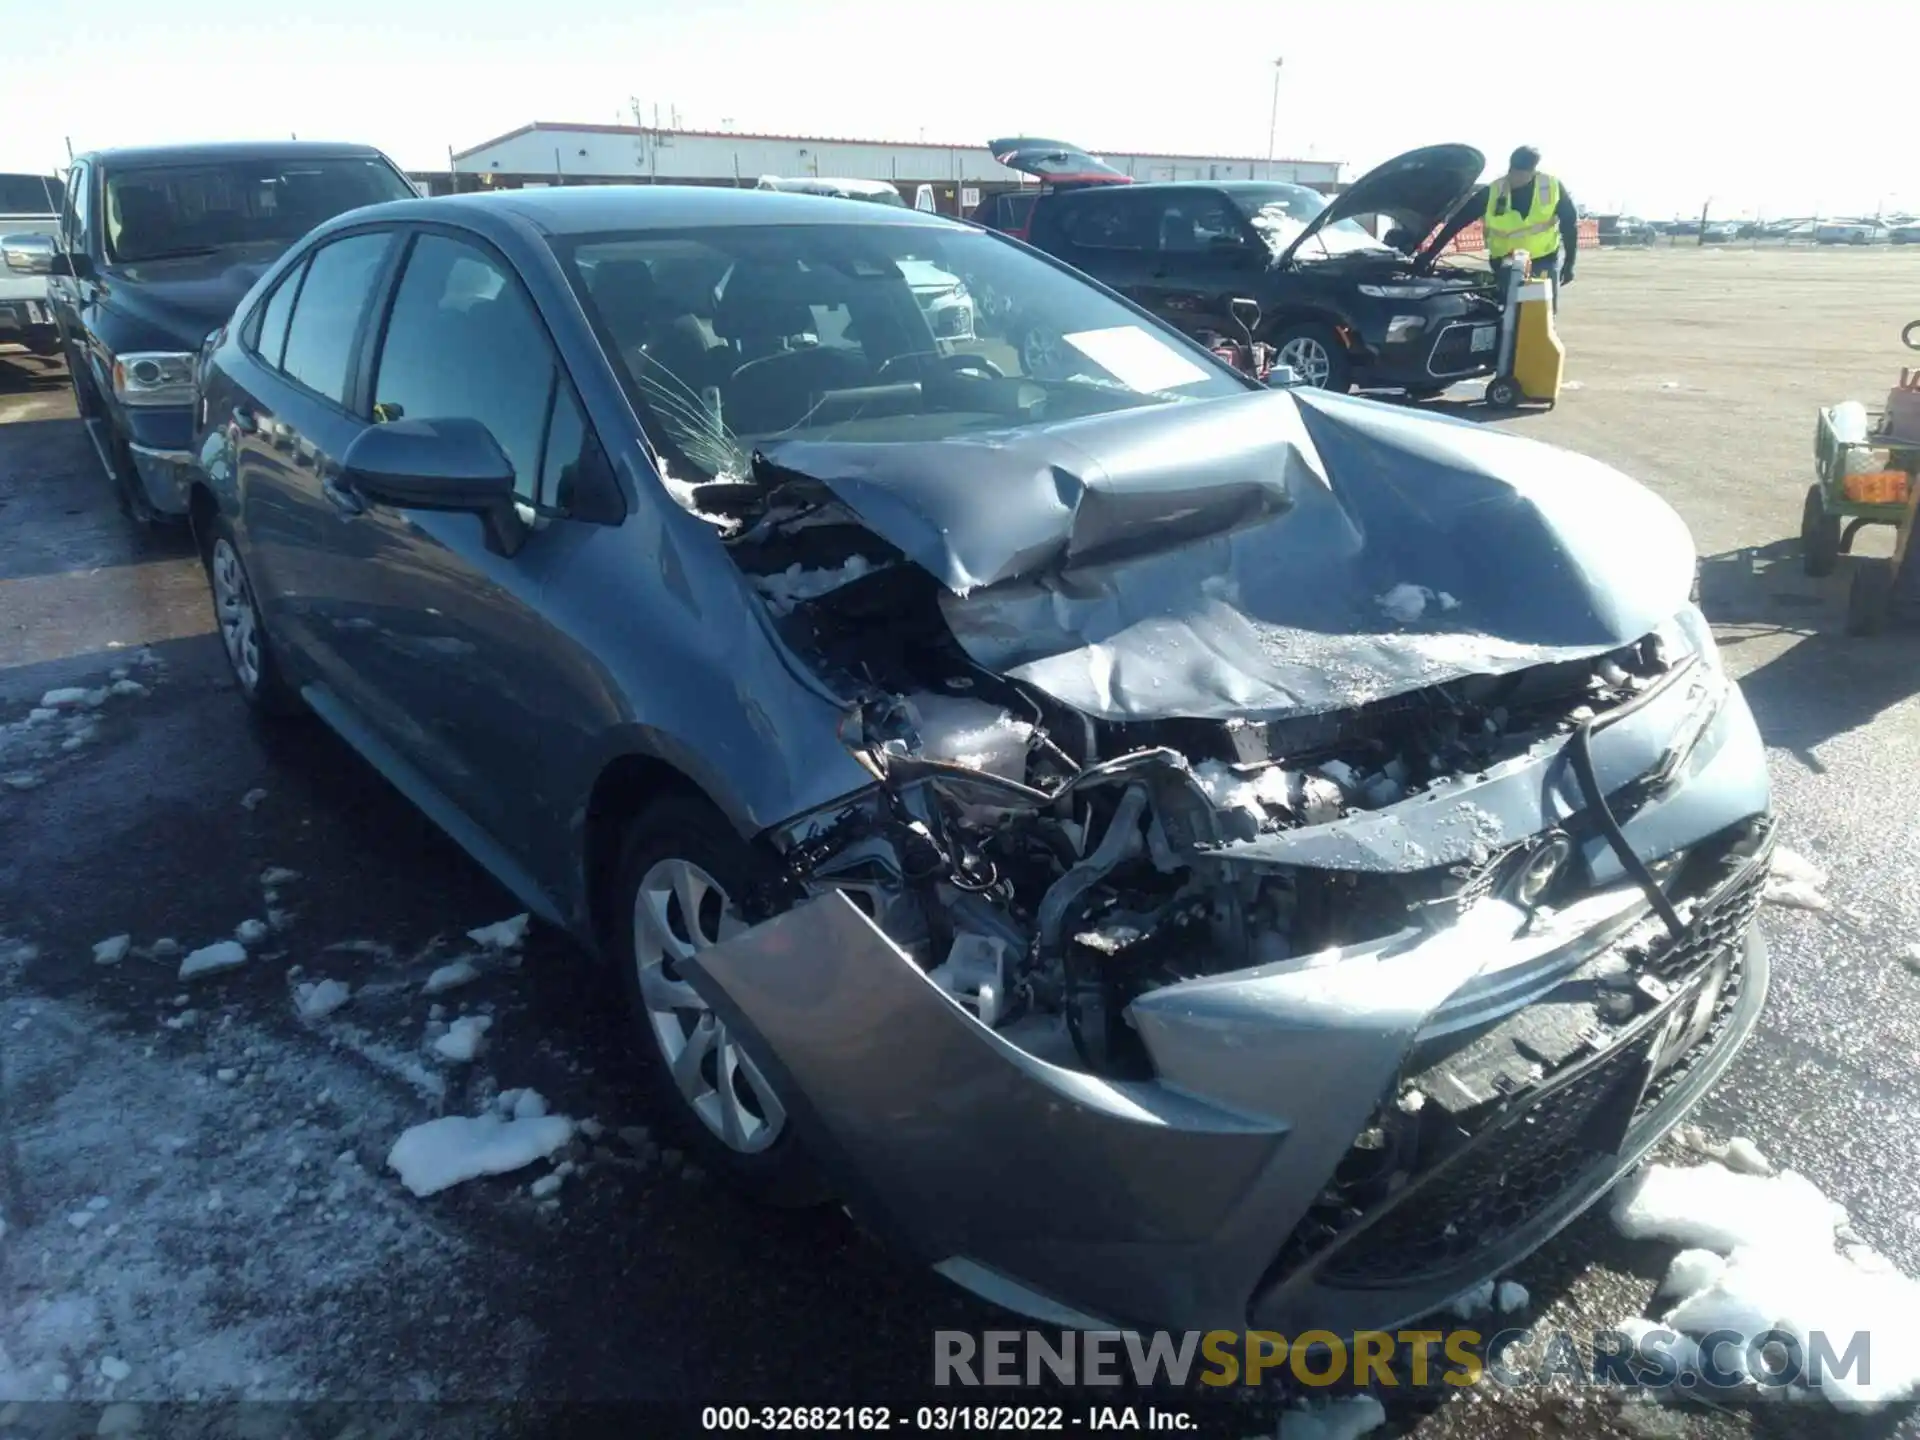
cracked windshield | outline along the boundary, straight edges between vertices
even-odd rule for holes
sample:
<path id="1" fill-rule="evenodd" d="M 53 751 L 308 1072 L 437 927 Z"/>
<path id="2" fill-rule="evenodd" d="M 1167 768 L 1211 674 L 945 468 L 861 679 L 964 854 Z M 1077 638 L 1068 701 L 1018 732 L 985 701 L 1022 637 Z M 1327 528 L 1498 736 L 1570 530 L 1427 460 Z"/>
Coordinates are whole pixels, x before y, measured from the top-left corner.
<path id="1" fill-rule="evenodd" d="M 1142 324 L 1132 311 L 1052 267 L 990 237 L 877 224 L 717 228 L 662 236 L 597 238 L 577 246 L 570 255 L 577 287 L 664 448 L 708 479 L 743 474 L 755 443 L 785 437 L 867 443 L 917 441 L 1095 415 L 1126 408 L 1244 393 L 1245 385 L 1205 356 Z"/>

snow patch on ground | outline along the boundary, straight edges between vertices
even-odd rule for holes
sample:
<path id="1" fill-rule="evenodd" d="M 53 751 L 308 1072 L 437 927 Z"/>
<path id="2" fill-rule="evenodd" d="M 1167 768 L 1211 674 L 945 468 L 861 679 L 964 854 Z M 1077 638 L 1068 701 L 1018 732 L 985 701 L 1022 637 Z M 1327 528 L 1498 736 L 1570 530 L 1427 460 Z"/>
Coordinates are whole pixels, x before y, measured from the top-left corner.
<path id="1" fill-rule="evenodd" d="M 530 920 L 530 915 L 523 913 L 508 919 L 467 931 L 468 939 L 490 951 L 502 952 L 518 948 L 524 940 Z"/>
<path id="2" fill-rule="evenodd" d="M 295 1003 L 297 1012 L 303 1019 L 314 1020 L 324 1018 L 338 1010 L 351 999 L 351 988 L 345 983 L 332 978 L 316 982 L 298 984 L 295 989 Z"/>
<path id="3" fill-rule="evenodd" d="M 574 1124 L 563 1116 L 542 1116 L 521 1120 L 508 1120 L 489 1112 L 478 1116 L 448 1116 L 413 1126 L 398 1137 L 389 1152 L 386 1164 L 398 1174 L 402 1184 L 415 1195 L 424 1197 L 478 1177 L 508 1173 L 549 1157 L 571 1138 Z"/>
<path id="4" fill-rule="evenodd" d="M 461 959 L 437 968 L 429 975 L 422 987 L 422 993 L 426 995 L 440 994 L 478 980 L 480 972 L 469 960 Z"/>
<path id="5" fill-rule="evenodd" d="M 1771 1174 L 1741 1173 L 1712 1162 L 1694 1166 L 1652 1165 L 1622 1187 L 1613 1201 L 1613 1222 L 1629 1238 L 1664 1239 L 1689 1247 L 1675 1257 L 1660 1291 L 1676 1300 L 1657 1323 L 1638 1316 L 1621 1326 L 1642 1347 L 1659 1327 L 1697 1342 L 1694 1351 L 1668 1346 L 1676 1361 L 1694 1360 L 1699 1338 L 1726 1329 L 1751 1339 L 1776 1329 L 1794 1337 L 1805 1356 L 1817 1331 L 1835 1356 L 1843 1355 L 1859 1331 L 1870 1336 L 1870 1377 L 1863 1378 L 1860 1367 L 1826 1376 L 1819 1393 L 1839 1408 L 1860 1411 L 1920 1394 L 1920 1337 L 1910 1320 L 1920 1309 L 1920 1285 L 1852 1235 L 1845 1211 L 1803 1176 L 1786 1169 Z M 1724 1345 L 1714 1359 L 1719 1370 L 1752 1375 L 1749 1357 L 1736 1345 Z"/>
<path id="6" fill-rule="evenodd" d="M 800 604 L 831 592 L 874 571 L 876 567 L 864 556 L 854 555 L 839 567 L 828 569 L 809 569 L 798 563 L 779 573 L 751 577 L 752 583 L 776 616 L 785 616 Z"/>
<path id="7" fill-rule="evenodd" d="M 483 1015 L 457 1017 L 432 1043 L 433 1052 L 440 1058 L 451 1063 L 469 1063 L 476 1058 L 483 1046 L 485 1037 L 492 1024 L 491 1017 Z"/>
<path id="8" fill-rule="evenodd" d="M 123 933 L 95 943 L 92 947 L 94 963 L 104 965 L 114 965 L 120 963 L 126 956 L 131 948 L 132 938 L 130 934 Z"/>
<path id="9" fill-rule="evenodd" d="M 80 1001 L 0 994 L 0 1033 L 8 1033 L 5 1086 L 10 1146 L 5 1249 L 11 1287 L 0 1305 L 0 1401 L 312 1400 L 323 1393 L 364 1401 L 421 1400 L 420 1356 L 406 1348 L 415 1320 L 389 1303 L 393 1294 L 430 1295 L 443 1309 L 471 1309 L 465 1243 L 362 1170 L 320 1162 L 360 1141 L 399 1131 L 417 1102 L 323 1046 L 290 1045 L 238 1022 L 218 1031 L 220 1050 L 184 1064 L 129 1043 L 114 1022 Z M 249 1049 L 244 1085 L 208 1083 L 215 1058 L 238 1063 Z M 520 1361 L 496 1351 L 497 1374 L 484 1383 L 510 1390 L 520 1382 Z M 329 1370 L 351 1356 L 350 1392 Z M 34 1025 L 18 1037 L 8 1027 L 31 1009 Z"/>
<path id="10" fill-rule="evenodd" d="M 247 961 L 248 953 L 244 945 L 237 940 L 224 940 L 190 951 L 179 967 L 178 978 L 183 981 L 201 976 L 219 973 L 239 967 Z"/>
<path id="11" fill-rule="evenodd" d="M 1770 874 L 1762 896 L 1766 902 L 1785 907 L 1820 912 L 1830 909 L 1830 901 L 1823 891 L 1828 879 L 1826 872 L 1796 852 L 1783 845 L 1776 847 L 1772 857 Z"/>
<path id="12" fill-rule="evenodd" d="M 267 923 L 259 919 L 251 918 L 241 922 L 235 929 L 235 938 L 243 945 L 248 946 L 257 945 L 265 941 L 271 932 Z"/>

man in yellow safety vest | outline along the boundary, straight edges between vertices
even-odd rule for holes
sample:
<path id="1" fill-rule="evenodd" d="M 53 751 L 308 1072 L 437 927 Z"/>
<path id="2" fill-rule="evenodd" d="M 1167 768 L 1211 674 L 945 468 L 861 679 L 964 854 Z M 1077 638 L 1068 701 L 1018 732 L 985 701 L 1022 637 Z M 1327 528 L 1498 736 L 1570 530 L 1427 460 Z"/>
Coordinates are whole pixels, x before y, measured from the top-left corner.
<path id="1" fill-rule="evenodd" d="M 1539 150 L 1525 145 L 1512 152 L 1508 173 L 1486 188 L 1484 227 L 1490 263 L 1498 276 L 1521 255 L 1529 257 L 1531 273 L 1558 281 L 1553 295 L 1557 306 L 1558 288 L 1572 281 L 1578 241 L 1578 214 L 1570 194 L 1558 179 L 1539 170 Z"/>

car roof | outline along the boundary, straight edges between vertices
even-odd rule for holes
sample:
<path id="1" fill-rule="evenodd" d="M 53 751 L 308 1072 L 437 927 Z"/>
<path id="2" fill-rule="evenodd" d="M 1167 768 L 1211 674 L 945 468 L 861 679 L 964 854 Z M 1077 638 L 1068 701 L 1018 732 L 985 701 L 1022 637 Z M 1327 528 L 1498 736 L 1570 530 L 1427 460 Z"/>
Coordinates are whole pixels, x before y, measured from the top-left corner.
<path id="1" fill-rule="evenodd" d="M 270 160 L 335 157 L 387 159 L 377 148 L 365 144 L 291 140 L 271 142 L 217 142 L 163 146 L 127 147 L 95 150 L 76 157 L 76 161 L 99 163 L 112 168 L 123 168 L 228 161 Z"/>
<path id="2" fill-rule="evenodd" d="M 1267 191 L 1281 187 L 1310 190 L 1314 188 L 1297 181 L 1275 179 L 1271 180 L 1244 180 L 1139 182 L 1128 185 L 1092 185 L 1054 192 L 1059 198 L 1123 191 L 1128 194 L 1202 191 L 1236 193 L 1249 193 Z"/>
<path id="3" fill-rule="evenodd" d="M 577 235 L 634 230 L 793 224 L 910 225 L 977 233 L 976 227 L 905 207 L 879 207 L 869 202 L 781 191 L 709 186 L 651 185 L 589 186 L 526 189 L 392 202 L 351 213 L 356 223 L 376 219 L 442 219 L 454 221 L 483 214 L 511 216 L 551 235 Z"/>

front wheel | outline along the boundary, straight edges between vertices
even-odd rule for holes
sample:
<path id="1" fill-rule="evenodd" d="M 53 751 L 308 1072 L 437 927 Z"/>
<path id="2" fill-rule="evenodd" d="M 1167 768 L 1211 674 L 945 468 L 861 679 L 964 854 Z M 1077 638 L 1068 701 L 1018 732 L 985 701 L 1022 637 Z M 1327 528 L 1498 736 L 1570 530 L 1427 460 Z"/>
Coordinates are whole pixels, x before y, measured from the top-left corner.
<path id="1" fill-rule="evenodd" d="M 614 948 L 631 1008 L 642 1075 L 659 1120 L 681 1145 L 754 1199 L 780 1206 L 810 1205 L 828 1198 L 824 1184 L 792 1132 L 783 1099 L 681 970 L 695 955 L 748 929 L 738 901 L 769 880 L 769 866 L 708 803 L 670 794 L 653 803 L 632 822 L 623 851 L 614 896 L 619 933 Z"/>
<path id="2" fill-rule="evenodd" d="M 1305 386 L 1343 393 L 1351 389 L 1351 362 L 1346 348 L 1332 327 L 1317 322 L 1293 325 L 1280 330 L 1270 342 L 1274 349 L 1273 365 L 1291 368 Z"/>
<path id="3" fill-rule="evenodd" d="M 1816 484 L 1809 487 L 1804 501 L 1801 538 L 1803 572 L 1810 577 L 1820 578 L 1831 574 L 1836 567 L 1841 550 L 1841 522 L 1839 517 L 1826 512 L 1820 485 Z"/>
<path id="4" fill-rule="evenodd" d="M 294 688 L 286 681 L 265 627 L 249 573 L 241 556 L 232 527 L 223 515 L 214 514 L 205 522 L 204 533 L 199 536 L 217 626 L 233 677 L 244 701 L 258 714 L 271 720 L 299 715 L 305 708 Z"/>

